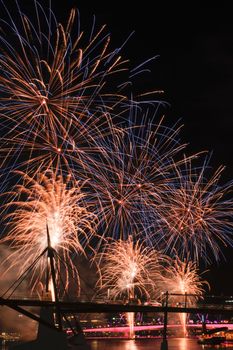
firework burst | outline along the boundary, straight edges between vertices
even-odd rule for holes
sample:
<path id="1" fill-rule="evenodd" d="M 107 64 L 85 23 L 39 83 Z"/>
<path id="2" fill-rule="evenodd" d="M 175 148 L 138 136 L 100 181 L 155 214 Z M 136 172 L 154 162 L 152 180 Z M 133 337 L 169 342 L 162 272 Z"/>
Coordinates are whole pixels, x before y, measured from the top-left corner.
<path id="1" fill-rule="evenodd" d="M 197 263 L 187 259 L 181 260 L 178 256 L 173 262 L 171 259 L 170 264 L 166 265 L 165 272 L 161 279 L 163 287 L 160 288 L 164 291 L 168 291 L 169 294 L 187 294 L 187 306 L 191 306 L 203 295 L 204 291 L 204 286 L 209 284 L 206 281 L 202 280 L 198 272 Z M 181 301 L 181 296 L 177 295 L 169 295 L 169 301 L 175 303 L 173 302 Z"/>
<path id="2" fill-rule="evenodd" d="M 106 295 L 106 290 L 107 292 L 108 298 L 115 299 L 123 298 L 124 300 L 129 302 L 139 297 L 149 299 L 153 296 L 158 296 L 159 292 L 156 287 L 156 281 L 158 281 L 162 270 L 162 265 L 166 260 L 167 258 L 156 251 L 146 246 L 138 241 L 133 242 L 132 236 L 129 236 L 127 240 L 122 240 L 110 242 L 103 253 L 99 254 L 99 269 L 100 277 L 97 283 L 99 290 Z M 129 335 L 130 339 L 135 338 L 134 329 L 134 313 L 126 313 L 126 318 L 129 325 Z"/>
<path id="3" fill-rule="evenodd" d="M 84 136 L 81 142 L 86 148 L 93 136 L 82 130 L 87 126 L 87 121 L 91 120 L 88 130 L 92 129 L 95 120 L 103 119 L 105 110 L 110 110 L 124 99 L 123 95 L 117 93 L 118 87 L 111 83 L 112 91 L 108 85 L 108 76 L 126 69 L 124 63 L 119 55 L 120 48 L 113 51 L 109 50 L 110 37 L 105 31 L 105 25 L 97 30 L 93 27 L 89 36 L 80 31 L 80 23 L 76 10 L 72 10 L 66 25 L 58 23 L 51 9 L 43 9 L 39 3 L 35 0 L 34 14 L 31 19 L 25 14 L 16 1 L 17 15 L 16 20 L 5 4 L 1 2 L 2 12 L 6 14 L 7 19 L 1 21 L 0 40 L 1 44 L 0 65 L 0 87 L 1 95 L 0 100 L 1 130 L 1 158 L 4 166 L 25 167 L 33 172 L 39 162 L 44 162 L 46 167 L 50 169 L 51 163 L 68 163 L 69 155 L 77 145 L 75 137 L 79 131 L 79 137 Z"/>
<path id="4" fill-rule="evenodd" d="M 78 279 L 78 273 L 77 268 L 72 261 L 71 253 L 84 253 L 84 248 L 90 238 L 94 233 L 94 226 L 95 216 L 90 212 L 84 204 L 84 194 L 82 193 L 80 184 L 71 182 L 69 177 L 64 178 L 60 175 L 57 175 L 52 172 L 45 174 L 37 174 L 37 180 L 22 173 L 24 181 L 24 185 L 17 185 L 14 190 L 8 195 L 13 198 L 8 204 L 4 205 L 4 209 L 9 211 L 5 217 L 8 219 L 9 231 L 6 236 L 1 239 L 1 243 L 9 242 L 14 251 L 8 259 L 12 262 L 11 269 L 17 264 L 20 258 L 23 262 L 20 268 L 20 272 L 25 271 L 46 248 L 48 244 L 47 230 L 48 230 L 52 248 L 60 255 L 61 259 L 58 263 L 61 268 L 61 260 L 71 269 L 72 275 Z M 33 281 L 35 286 L 37 282 L 43 279 L 43 275 L 47 262 L 47 257 L 38 262 L 39 266 L 33 271 Z M 68 285 L 69 269 L 66 267 L 66 288 Z"/>
<path id="5" fill-rule="evenodd" d="M 204 292 L 204 287 L 205 285 L 209 287 L 209 285 L 207 281 L 201 279 L 200 275 L 198 270 L 197 263 L 187 259 L 181 260 L 178 256 L 174 261 L 170 260 L 170 264 L 167 265 L 165 271 L 161 279 L 161 290 L 165 291 L 169 293 L 169 304 L 181 305 L 185 307 L 193 306 L 202 296 Z M 183 332 L 185 336 L 187 334 L 186 323 L 186 319 L 187 315 L 184 313 L 180 313 L 179 315 L 181 322 L 183 326 Z"/>
<path id="6" fill-rule="evenodd" d="M 218 259 L 221 252 L 220 245 L 233 245 L 232 234 L 233 201 L 226 199 L 232 188 L 232 182 L 220 187 L 219 182 L 223 167 L 219 168 L 208 181 L 205 176 L 207 161 L 202 168 L 193 169 L 190 160 L 197 155 L 177 160 L 186 146 L 179 141 L 180 126 L 167 127 L 163 125 L 163 118 L 155 122 L 157 115 L 149 115 L 151 107 L 142 108 L 140 104 L 125 97 L 124 89 L 129 83 L 116 81 L 108 84 L 109 76 L 127 70 L 127 63 L 119 55 L 121 48 L 110 50 L 110 38 L 103 25 L 99 30 L 93 25 L 89 37 L 80 30 L 80 23 L 77 10 L 72 10 L 66 25 L 58 23 L 51 9 L 45 9 L 35 0 L 32 20 L 26 15 L 15 0 L 18 17 L 16 21 L 2 0 L 1 4 L 7 19 L 1 20 L 0 33 L 0 112 L 1 120 L 0 143 L 0 173 L 4 192 L 2 210 L 8 224 L 8 233 L 0 239 L 0 243 L 9 242 L 14 250 L 10 258 L 18 265 L 18 256 L 23 262 L 20 270 L 26 270 L 33 260 L 43 252 L 48 243 L 48 230 L 53 248 L 61 255 L 64 262 L 72 266 L 72 275 L 78 279 L 78 271 L 71 258 L 72 253 L 82 252 L 96 230 L 99 235 L 95 240 L 97 252 L 101 251 L 103 241 L 110 237 L 114 240 L 100 255 L 101 259 L 99 286 L 104 290 L 109 289 L 113 299 L 126 295 L 130 298 L 137 294 L 147 298 L 152 294 L 158 296 L 155 284 L 159 279 L 167 258 L 151 248 L 145 247 L 143 242 L 173 255 L 177 253 L 182 259 L 189 255 L 196 261 L 202 258 L 209 263 L 211 254 Z M 178 259 L 173 268 L 177 270 L 177 275 L 195 276 L 195 266 Z M 33 275 L 34 286 L 42 277 L 45 267 L 41 264 Z M 143 70 L 142 64 L 132 70 L 132 76 Z M 7 191 L 14 181 L 19 183 L 11 193 Z M 201 284 L 196 279 L 196 284 L 201 293 Z M 66 274 L 66 287 L 70 284 Z M 167 275 L 173 274 L 169 268 Z"/>
<path id="7" fill-rule="evenodd" d="M 100 253 L 100 269 L 99 267 L 100 277 L 98 285 L 102 292 L 109 290 L 109 296 L 113 299 L 124 297 L 128 300 L 137 296 L 149 298 L 153 295 L 160 294 L 156 289 L 156 282 L 160 277 L 162 269 L 162 264 L 168 259 L 156 251 L 146 246 L 138 241 L 135 244 L 130 236 L 126 241 L 121 240 L 112 242 L 106 248 L 103 253 Z"/>
<path id="8" fill-rule="evenodd" d="M 156 125 L 149 121 L 146 114 L 138 126 L 132 122 L 126 127 L 112 126 L 110 134 L 106 137 L 104 142 L 101 147 L 101 153 L 97 162 L 91 162 L 87 165 L 90 181 L 88 182 L 91 187 L 90 191 L 92 199 L 95 204 L 100 226 L 99 230 L 103 236 L 110 237 L 117 239 L 126 239 L 131 235 L 139 235 L 143 234 L 147 235 L 147 228 L 151 225 L 151 221 L 156 222 L 156 206 L 160 204 L 161 200 L 161 193 L 166 191 L 171 180 L 171 176 L 174 165 L 174 158 L 184 149 L 185 145 L 179 143 L 178 136 L 180 127 L 169 128 L 163 125 L 163 119 Z M 146 241 L 150 242 L 149 234 Z"/>
<path id="9" fill-rule="evenodd" d="M 211 254 L 217 261 L 221 252 L 221 246 L 233 245 L 232 233 L 233 201 L 228 195 L 232 190 L 232 181 L 220 186 L 219 181 L 224 168 L 221 167 L 208 179 L 206 175 L 208 170 L 208 165 L 205 160 L 202 167 L 196 169 L 191 167 L 191 162 L 186 160 L 185 169 L 175 166 L 175 182 L 163 196 L 160 207 L 156 207 L 160 218 L 160 222 L 162 227 L 160 231 L 162 240 L 166 246 L 166 250 L 171 252 L 178 252 L 179 256 L 184 257 L 191 256 L 197 260 L 202 259 L 209 263 Z M 155 241 L 157 239 L 155 234 Z"/>

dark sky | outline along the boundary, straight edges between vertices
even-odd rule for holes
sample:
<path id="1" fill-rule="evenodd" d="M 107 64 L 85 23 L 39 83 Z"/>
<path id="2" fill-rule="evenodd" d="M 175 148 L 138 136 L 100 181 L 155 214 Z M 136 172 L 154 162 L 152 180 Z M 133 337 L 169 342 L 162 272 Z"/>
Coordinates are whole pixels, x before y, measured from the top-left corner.
<path id="1" fill-rule="evenodd" d="M 106 2 L 100 1 L 91 2 L 74 0 L 66 0 L 65 8 L 56 6 L 55 12 L 63 17 L 68 8 L 75 6 L 79 8 L 84 28 L 88 26 L 94 13 L 98 24 L 106 24 L 112 34 L 112 40 L 116 47 L 124 41 L 133 30 L 135 33 L 126 46 L 123 52 L 125 56 L 129 58 L 133 66 L 155 55 L 159 55 L 158 59 L 150 64 L 151 73 L 144 76 L 141 81 L 142 86 L 150 88 L 156 88 L 165 90 L 164 99 L 171 104 L 166 110 L 166 121 L 172 123 L 180 118 L 184 126 L 182 134 L 183 140 L 189 143 L 190 152 L 205 150 L 213 151 L 212 164 L 214 168 L 222 164 L 226 166 L 225 176 L 224 180 L 230 180 L 233 176 L 232 146 L 233 106 L 233 31 L 232 12 L 226 2 L 210 3 L 194 1 L 184 3 L 176 1 L 155 1 L 153 10 L 151 6 L 151 1 L 142 1 L 130 6 L 127 1 Z M 227 249 L 226 254 L 226 261 L 222 260 L 218 266 L 214 263 L 209 268 L 209 272 L 205 275 L 209 280 L 212 294 L 233 294 L 232 272 L 233 268 L 232 249 Z"/>
<path id="2" fill-rule="evenodd" d="M 211 2 L 211 7 L 198 1 L 187 2 L 185 6 L 180 2 L 156 1 L 152 10 L 150 1 L 140 2 L 134 5 L 128 6 L 128 2 L 97 1 L 91 2 L 84 0 L 67 0 L 60 5 L 51 5 L 58 17 L 65 18 L 72 7 L 77 7 L 80 11 L 82 27 L 89 29 L 91 24 L 93 14 L 95 14 L 97 24 L 106 24 L 112 36 L 113 46 L 117 47 L 121 45 L 131 32 L 136 31 L 123 50 L 123 56 L 130 59 L 132 67 L 153 56 L 160 55 L 157 59 L 149 64 L 151 74 L 146 74 L 140 78 L 142 87 L 163 89 L 165 93 L 162 98 L 171 104 L 165 111 L 167 122 L 173 122 L 179 119 L 184 123 L 183 136 L 184 141 L 190 143 L 190 150 L 194 151 L 207 150 L 213 151 L 213 159 L 212 163 L 215 167 L 222 164 L 227 166 L 226 179 L 233 178 L 233 166 L 231 158 L 231 129 L 233 121 L 233 105 L 232 101 L 233 83 L 233 27 L 231 13 L 229 6 L 223 3 L 215 5 Z M 47 4 L 47 0 L 40 1 Z"/>
<path id="3" fill-rule="evenodd" d="M 233 106 L 233 31 L 232 12 L 227 2 L 208 2 L 188 1 L 184 2 L 174 1 L 155 1 L 153 9 L 151 5 L 152 1 L 141 1 L 136 4 L 132 1 L 108 1 L 66 0 L 60 1 L 52 0 L 52 7 L 57 17 L 62 20 L 68 16 L 69 11 L 73 6 L 78 7 L 80 11 L 82 27 L 89 29 L 92 21 L 92 14 L 96 15 L 97 24 L 106 24 L 112 35 L 113 45 L 117 47 L 121 45 L 131 32 L 136 31 L 123 50 L 124 57 L 130 59 L 132 67 L 153 56 L 159 55 L 159 58 L 150 64 L 151 74 L 146 74 L 139 83 L 144 87 L 162 89 L 166 91 L 163 97 L 170 105 L 166 110 L 166 121 L 172 125 L 179 118 L 184 124 L 182 135 L 184 142 L 189 142 L 189 151 L 194 152 L 204 150 L 213 151 L 212 165 L 216 167 L 222 164 L 227 166 L 225 180 L 230 180 L 233 176 L 232 146 Z M 233 267 L 232 251 L 228 250 L 226 254 L 227 262 L 221 261 L 219 266 L 212 265 L 208 274 L 213 293 L 233 293 L 232 271 Z M 29 4 L 32 0 L 23 0 L 20 2 Z M 41 4 L 48 4 L 48 0 L 41 0 Z"/>

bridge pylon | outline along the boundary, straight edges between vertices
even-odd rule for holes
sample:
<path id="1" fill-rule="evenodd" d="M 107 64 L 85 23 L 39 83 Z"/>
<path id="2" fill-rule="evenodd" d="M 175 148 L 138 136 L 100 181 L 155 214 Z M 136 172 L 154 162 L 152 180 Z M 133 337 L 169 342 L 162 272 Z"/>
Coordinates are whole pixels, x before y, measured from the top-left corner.
<path id="1" fill-rule="evenodd" d="M 164 317 L 163 334 L 163 338 L 161 344 L 161 350 L 168 350 L 167 333 L 168 316 L 167 307 L 168 309 L 168 290 L 165 294 L 165 303 L 164 307 L 165 305 Z"/>
<path id="2" fill-rule="evenodd" d="M 42 292 L 41 299 L 53 301 L 55 302 L 55 309 L 48 307 L 41 307 L 39 318 L 39 322 L 36 340 L 25 343 L 15 345 L 10 347 L 9 350 L 38 350 L 45 349 L 68 350 L 72 349 L 76 350 L 88 350 L 90 349 L 86 342 L 83 332 L 78 320 L 76 320 L 76 330 L 71 324 L 65 314 L 63 314 L 60 306 L 61 302 L 59 299 L 59 292 L 57 282 L 56 258 L 61 259 L 56 250 L 52 247 L 49 232 L 48 225 L 46 225 L 47 233 L 47 246 L 31 265 L 27 270 L 27 271 L 20 276 L 18 284 L 18 286 L 27 275 L 29 271 L 33 269 L 37 261 L 47 255 L 46 279 L 45 288 Z M 64 321 L 68 322 L 73 334 L 68 340 L 68 338 L 63 326 Z M 28 312 L 28 316 L 30 317 L 30 312 Z M 9 292 L 8 288 L 7 292 Z M 49 325 L 49 327 L 45 325 Z"/>

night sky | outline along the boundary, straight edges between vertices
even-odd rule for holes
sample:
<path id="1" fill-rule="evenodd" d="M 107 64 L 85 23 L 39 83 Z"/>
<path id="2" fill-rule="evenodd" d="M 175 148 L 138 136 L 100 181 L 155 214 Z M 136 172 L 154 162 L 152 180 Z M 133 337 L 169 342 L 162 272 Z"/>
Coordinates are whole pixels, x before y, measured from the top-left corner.
<path id="1" fill-rule="evenodd" d="M 184 124 L 182 135 L 183 141 L 189 143 L 188 149 L 190 153 L 205 150 L 213 151 L 211 164 L 215 168 L 222 164 L 226 166 L 225 176 L 224 180 L 230 180 L 233 176 L 232 145 L 233 107 L 233 35 L 232 12 L 229 4 L 209 2 L 210 6 L 204 2 L 190 1 L 185 4 L 177 1 L 154 1 L 155 10 L 151 8 L 151 1 L 142 1 L 137 4 L 133 5 L 134 2 L 105 1 L 69 0 L 61 1 L 62 5 L 57 5 L 55 0 L 52 0 L 52 7 L 58 18 L 62 20 L 66 18 L 70 9 L 74 6 L 79 8 L 81 17 L 82 29 L 91 29 L 92 15 L 95 14 L 97 25 L 105 24 L 112 35 L 112 43 L 116 47 L 121 45 L 131 32 L 136 31 L 125 47 L 122 53 L 125 58 L 129 58 L 133 67 L 153 56 L 160 55 L 157 59 L 148 65 L 152 73 L 145 74 L 138 83 L 144 89 L 163 89 L 165 93 L 162 98 L 170 104 L 164 111 L 166 118 L 166 123 L 171 125 L 180 118 Z M 225 251 L 227 262 L 221 261 L 218 267 L 214 263 L 206 275 L 212 287 L 211 292 L 216 293 L 233 294 L 232 272 L 233 268 L 233 249 Z M 41 0 L 41 4 L 48 4 L 47 0 Z"/>
<path id="2" fill-rule="evenodd" d="M 140 77 L 142 89 L 153 88 L 163 89 L 165 93 L 162 98 L 170 104 L 165 111 L 166 121 L 172 123 L 181 118 L 181 122 L 184 123 L 183 134 L 183 140 L 190 143 L 190 151 L 206 150 L 213 151 L 213 158 L 212 163 L 215 167 L 222 164 L 227 166 L 226 175 L 229 179 L 233 177 L 233 165 L 231 155 L 231 129 L 233 121 L 233 105 L 232 101 L 233 85 L 233 26 L 230 8 L 211 3 L 211 7 L 203 4 L 199 6 L 199 1 L 191 2 L 185 6 L 177 1 L 172 4 L 168 1 L 155 2 L 155 10 L 151 9 L 149 1 L 130 7 L 123 5 L 127 2 L 110 2 L 96 1 L 89 5 L 87 1 L 67 0 L 65 7 L 53 7 L 56 13 L 64 17 L 64 13 L 73 6 L 79 7 L 82 26 L 88 28 L 92 18 L 92 14 L 96 15 L 97 24 L 106 24 L 112 36 L 112 42 L 116 47 L 121 45 L 131 32 L 136 31 L 123 50 L 123 56 L 130 59 L 132 67 L 155 55 L 160 56 L 147 66 L 152 72 Z"/>
<path id="3" fill-rule="evenodd" d="M 148 65 L 152 73 L 141 76 L 139 84 L 144 88 L 154 88 L 163 89 L 165 93 L 162 98 L 170 104 L 164 111 L 166 118 L 166 122 L 172 124 L 179 119 L 184 125 L 182 133 L 183 141 L 189 143 L 188 149 L 190 153 L 205 150 L 213 151 L 211 164 L 215 168 L 222 164 L 226 166 L 224 182 L 233 178 L 232 144 L 233 108 L 233 35 L 232 13 L 229 7 L 223 2 L 215 4 L 211 2 L 211 6 L 203 2 L 193 1 L 184 3 L 180 2 L 159 1 L 155 2 L 155 9 L 151 8 L 150 1 L 144 1 L 134 5 L 126 6 L 126 2 L 110 2 L 96 1 L 92 4 L 86 1 L 70 0 L 65 5 L 66 9 L 57 8 L 57 13 L 64 19 L 64 14 L 68 8 L 75 6 L 79 8 L 83 26 L 88 28 L 88 24 L 94 13 L 98 24 L 106 24 L 112 35 L 112 41 L 117 48 L 128 36 L 131 32 L 136 31 L 123 50 L 123 54 L 130 59 L 132 67 L 153 56 L 160 55 L 157 59 Z M 204 275 L 209 281 L 211 286 L 211 293 L 216 294 L 224 293 L 228 295 L 233 294 L 232 272 L 233 268 L 233 249 L 228 249 L 225 254 L 226 262 L 222 259 L 217 267 L 216 263 L 208 267 L 209 272 Z"/>

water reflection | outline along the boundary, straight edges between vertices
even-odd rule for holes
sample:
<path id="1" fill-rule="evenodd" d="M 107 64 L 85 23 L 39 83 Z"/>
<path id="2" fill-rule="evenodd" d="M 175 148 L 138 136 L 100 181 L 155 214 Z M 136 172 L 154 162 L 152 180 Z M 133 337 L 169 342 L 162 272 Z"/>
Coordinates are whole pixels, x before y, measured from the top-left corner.
<path id="1" fill-rule="evenodd" d="M 129 340 L 126 345 L 125 350 L 137 350 L 139 349 L 137 345 L 137 342 L 134 340 Z"/>
<path id="2" fill-rule="evenodd" d="M 161 344 L 161 339 L 151 338 L 149 339 L 123 340 L 115 339 L 109 339 L 95 340 L 88 342 L 91 346 L 91 350 L 160 350 Z M 171 350 L 233 350 L 233 343 L 229 344 L 225 344 L 220 346 L 204 346 L 197 343 L 197 339 L 185 338 L 168 338 L 168 349 Z"/>
<path id="3" fill-rule="evenodd" d="M 140 350 L 144 349 L 145 344 L 141 343 L 141 341 L 131 340 L 122 340 L 111 339 L 107 340 L 94 340 L 88 343 L 91 345 L 91 350 Z"/>
<path id="4" fill-rule="evenodd" d="M 91 347 L 91 350 L 160 350 L 161 344 L 161 339 L 156 338 L 144 339 L 129 340 L 111 339 L 107 339 L 89 340 L 88 342 Z M 224 344 L 216 346 L 212 346 L 208 345 L 204 346 L 197 343 L 197 339 L 183 338 L 168 338 L 168 350 L 233 350 L 233 343 Z M 0 346 L 0 350 L 6 350 L 6 348 Z"/>
<path id="5" fill-rule="evenodd" d="M 188 349 L 188 345 L 189 345 L 187 341 L 187 338 L 179 338 L 178 349 L 181 350 L 186 350 Z"/>
<path id="6" fill-rule="evenodd" d="M 161 344 L 161 339 L 149 338 L 151 339 L 124 340 L 116 339 L 109 339 L 89 340 L 88 342 L 91 347 L 91 350 L 160 350 Z M 233 343 L 228 343 L 220 345 L 215 346 L 207 345 L 201 345 L 197 343 L 197 339 L 183 338 L 168 338 L 168 350 L 233 350 Z M 2 348 L 0 344 L 0 350 L 7 350 L 8 348 L 3 347 Z"/>

